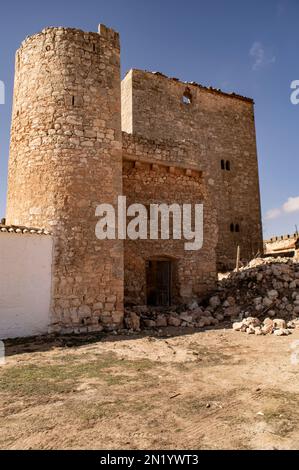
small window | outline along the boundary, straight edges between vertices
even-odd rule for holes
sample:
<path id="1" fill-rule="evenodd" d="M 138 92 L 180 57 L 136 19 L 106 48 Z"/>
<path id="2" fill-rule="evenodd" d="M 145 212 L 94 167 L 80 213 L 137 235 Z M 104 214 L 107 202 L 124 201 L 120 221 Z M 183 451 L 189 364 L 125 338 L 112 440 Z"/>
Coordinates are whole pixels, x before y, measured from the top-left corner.
<path id="1" fill-rule="evenodd" d="M 93 52 L 97 51 L 96 50 L 96 47 L 94 43 L 93 45 Z"/>
<path id="2" fill-rule="evenodd" d="M 236 224 L 235 227 L 235 232 L 240 232 L 240 228 L 239 224 Z"/>
<path id="3" fill-rule="evenodd" d="M 234 232 L 234 225 L 232 222 L 230 225 L 230 231 L 233 232 Z"/>
<path id="4" fill-rule="evenodd" d="M 224 170 L 225 170 L 225 161 L 223 160 L 221 160 L 221 169 Z"/>
<path id="5" fill-rule="evenodd" d="M 227 160 L 226 163 L 226 170 L 229 171 L 230 171 L 230 161 Z"/>
<path id="6" fill-rule="evenodd" d="M 74 106 L 75 102 L 75 98 L 76 97 L 72 96 L 72 106 Z"/>
<path id="7" fill-rule="evenodd" d="M 182 102 L 187 105 L 190 105 L 192 102 L 192 96 L 189 88 L 187 87 L 182 97 Z"/>

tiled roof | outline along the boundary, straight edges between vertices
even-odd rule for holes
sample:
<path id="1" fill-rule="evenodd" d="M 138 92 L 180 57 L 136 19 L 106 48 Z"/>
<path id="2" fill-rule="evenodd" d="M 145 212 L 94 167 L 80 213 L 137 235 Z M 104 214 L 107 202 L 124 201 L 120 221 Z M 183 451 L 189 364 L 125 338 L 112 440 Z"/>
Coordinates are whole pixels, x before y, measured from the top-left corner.
<path id="1" fill-rule="evenodd" d="M 6 225 L 0 224 L 0 233 L 7 233 L 26 234 L 30 234 L 47 235 L 51 235 L 51 232 L 44 229 L 35 228 L 31 227 L 20 226 L 12 225 Z"/>

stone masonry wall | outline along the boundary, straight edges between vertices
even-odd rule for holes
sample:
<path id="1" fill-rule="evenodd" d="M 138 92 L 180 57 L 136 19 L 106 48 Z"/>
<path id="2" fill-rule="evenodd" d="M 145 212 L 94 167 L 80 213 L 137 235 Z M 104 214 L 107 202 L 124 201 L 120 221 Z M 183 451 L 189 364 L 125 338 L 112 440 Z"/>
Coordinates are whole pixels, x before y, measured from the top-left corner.
<path id="1" fill-rule="evenodd" d="M 122 194 L 122 167 L 121 158 L 122 146 L 120 92 L 120 50 L 118 33 L 101 25 L 99 33 L 88 33 L 75 29 L 49 28 L 25 40 L 16 55 L 15 81 L 8 182 L 7 223 L 47 228 L 53 232 L 55 241 L 54 272 L 52 291 L 52 329 L 60 331 L 95 331 L 107 326 L 116 328 L 122 324 L 123 314 L 123 243 L 119 241 L 98 241 L 95 236 L 96 217 L 95 208 L 100 203 L 116 203 L 117 195 Z"/>
<path id="2" fill-rule="evenodd" d="M 181 204 L 186 203 L 204 203 L 204 229 L 203 248 L 197 251 L 185 251 L 184 246 L 185 240 L 130 240 L 125 240 L 125 298 L 128 302 L 146 304 L 146 260 L 166 257 L 174 262 L 175 273 L 175 281 L 173 302 L 178 303 L 186 302 L 205 294 L 215 286 L 216 278 L 216 256 L 215 249 L 217 242 L 217 233 L 216 210 L 211 205 L 201 172 L 175 164 L 164 164 L 160 161 L 155 163 L 155 156 L 175 156 L 182 151 L 179 147 L 168 146 L 166 142 L 149 142 L 145 139 L 123 133 L 123 189 L 127 199 L 127 205 L 137 202 L 147 206 L 153 203 Z"/>
<path id="3" fill-rule="evenodd" d="M 151 154 L 155 160 L 177 162 L 203 171 L 207 190 L 217 211 L 219 233 L 217 249 L 218 269 L 232 269 L 235 264 L 237 244 L 241 249 L 241 259 L 247 260 L 263 249 L 257 160 L 253 100 L 233 94 L 227 94 L 192 83 L 188 84 L 166 77 L 161 74 L 145 72 L 138 70 L 131 70 L 123 80 L 122 97 L 122 122 L 123 130 L 141 138 L 137 151 L 142 154 L 142 138 L 155 142 L 168 142 L 176 154 L 156 151 Z M 186 99 L 183 103 L 183 94 Z"/>

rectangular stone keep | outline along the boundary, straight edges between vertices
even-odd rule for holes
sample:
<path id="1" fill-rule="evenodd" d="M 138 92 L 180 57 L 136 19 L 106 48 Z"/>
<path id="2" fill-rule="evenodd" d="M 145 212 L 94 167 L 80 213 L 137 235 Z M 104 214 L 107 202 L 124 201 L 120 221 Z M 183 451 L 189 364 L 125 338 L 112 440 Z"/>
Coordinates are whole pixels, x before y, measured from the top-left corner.
<path id="1" fill-rule="evenodd" d="M 198 169 L 203 172 L 207 190 L 217 212 L 218 240 L 216 251 L 218 269 L 232 269 L 235 265 L 237 246 L 241 248 L 241 259 L 245 262 L 263 250 L 259 184 L 254 117 L 253 100 L 233 93 L 229 94 L 193 83 L 187 83 L 169 78 L 159 73 L 153 73 L 133 69 L 128 72 L 122 83 L 122 130 L 135 136 L 135 141 L 130 143 L 127 137 L 124 138 L 124 151 L 152 157 L 157 162 L 166 160 L 190 169 Z"/>

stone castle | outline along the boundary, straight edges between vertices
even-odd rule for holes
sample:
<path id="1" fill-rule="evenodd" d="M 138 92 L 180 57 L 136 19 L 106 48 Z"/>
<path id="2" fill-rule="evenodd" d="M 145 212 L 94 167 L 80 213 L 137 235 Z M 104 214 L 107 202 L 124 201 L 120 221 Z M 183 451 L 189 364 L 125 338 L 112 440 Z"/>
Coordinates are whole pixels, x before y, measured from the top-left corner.
<path id="1" fill-rule="evenodd" d="M 135 304 L 168 305 L 188 302 L 205 294 L 215 286 L 218 271 L 235 267 L 237 246 L 240 246 L 241 259 L 247 260 L 263 249 L 253 100 L 242 96 L 167 77 L 160 73 L 131 69 L 122 81 L 120 77 L 120 45 L 118 33 L 101 24 L 97 33 L 65 28 L 48 28 L 24 41 L 16 56 L 14 95 L 9 166 L 6 226 L 35 227 L 51 232 L 53 239 L 52 279 L 50 324 L 53 332 L 96 331 L 104 327 L 117 328 L 123 323 L 124 301 Z M 124 194 L 129 204 L 137 202 L 147 206 L 152 203 L 204 203 L 204 241 L 202 249 L 195 251 L 184 251 L 184 240 L 99 240 L 95 237 L 96 207 L 103 202 L 117 205 L 117 196 Z"/>

